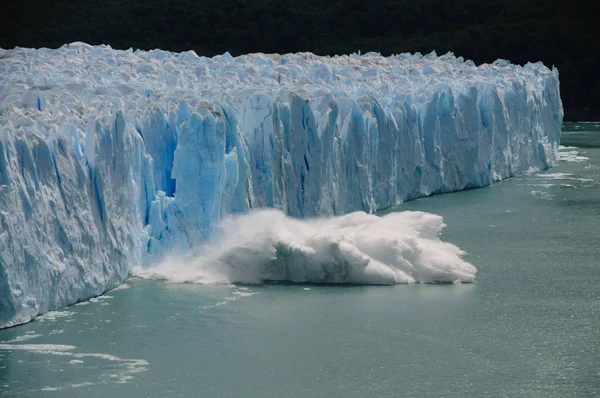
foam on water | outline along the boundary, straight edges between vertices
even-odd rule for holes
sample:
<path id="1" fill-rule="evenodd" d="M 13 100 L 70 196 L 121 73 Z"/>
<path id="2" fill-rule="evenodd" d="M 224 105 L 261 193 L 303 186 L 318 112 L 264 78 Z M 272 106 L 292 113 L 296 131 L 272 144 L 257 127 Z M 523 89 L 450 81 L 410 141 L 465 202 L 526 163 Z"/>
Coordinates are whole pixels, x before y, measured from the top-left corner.
<path id="1" fill-rule="evenodd" d="M 559 161 L 574 162 L 583 162 L 590 159 L 588 157 L 582 156 L 578 150 L 575 150 L 571 147 L 561 147 L 559 152 L 558 153 L 558 157 Z"/>
<path id="2" fill-rule="evenodd" d="M 557 196 L 553 194 L 546 192 L 534 190 L 533 190 L 530 192 L 534 197 L 547 200 L 551 200 L 555 198 Z"/>
<path id="3" fill-rule="evenodd" d="M 72 345 L 52 344 L 10 344 L 0 343 L 0 352 L 5 351 L 26 351 L 33 354 L 40 355 L 46 355 L 73 358 L 68 361 L 68 364 L 74 364 L 83 365 L 85 359 L 108 361 L 108 364 L 103 364 L 102 368 L 106 373 L 97 374 L 97 379 L 80 383 L 70 385 L 71 388 L 93 385 L 115 383 L 126 383 L 133 378 L 135 374 L 146 371 L 148 367 L 148 361 L 140 359 L 125 359 L 114 355 L 102 353 L 84 353 L 75 351 L 78 348 Z M 46 386 L 41 390 L 48 391 L 54 391 L 63 390 L 64 386 Z"/>
<path id="4" fill-rule="evenodd" d="M 561 188 L 573 189 L 590 187 L 597 183 L 593 179 L 587 178 L 582 178 L 577 176 L 572 173 L 564 172 L 555 172 L 553 173 L 536 173 L 535 177 L 540 179 L 544 182 L 538 183 L 527 183 L 526 185 L 537 188 L 530 191 L 531 195 L 539 199 L 548 200 L 554 200 L 557 194 L 550 192 L 538 189 Z M 559 145 L 558 159 L 560 162 L 579 163 L 589 161 L 588 157 L 582 155 L 581 148 L 573 146 L 567 146 Z M 590 168 L 588 164 L 585 169 Z M 575 126 L 575 128 L 580 128 L 580 126 Z"/>
<path id="5" fill-rule="evenodd" d="M 58 319 L 71 317 L 74 313 L 75 312 L 65 311 L 50 311 L 36 318 L 38 321 L 43 322 L 50 321 L 48 322 L 53 322 L 57 320 Z"/>
<path id="6" fill-rule="evenodd" d="M 259 292 L 248 291 L 248 289 L 244 288 L 236 288 L 231 295 L 226 297 L 221 301 L 218 302 L 213 305 L 205 305 L 199 308 L 203 311 L 213 308 L 218 307 L 229 304 L 238 300 L 242 298 L 249 297 L 259 294 Z"/>
<path id="7" fill-rule="evenodd" d="M 559 150 L 557 153 L 557 160 L 564 162 L 574 162 L 579 163 L 584 162 L 589 160 L 589 157 L 583 156 L 580 148 L 572 146 L 567 146 L 559 145 Z"/>
<path id="8" fill-rule="evenodd" d="M 146 279 L 158 279 L 176 283 L 242 283 L 257 284 L 266 281 L 282 281 L 320 283 L 383 284 L 416 283 L 442 283 L 473 282 L 477 268 L 460 258 L 465 253 L 454 245 L 441 241 L 439 236 L 445 225 L 441 216 L 420 212 L 396 212 L 381 217 L 358 212 L 339 217 L 305 220 L 294 219 L 277 210 L 268 209 L 225 219 L 219 224 L 217 237 L 198 249 L 199 255 L 194 258 L 180 258 L 173 256 L 155 267 L 134 269 L 134 276 Z"/>
<path id="9" fill-rule="evenodd" d="M 130 285 L 126 283 L 124 283 L 111 290 L 111 292 L 122 290 L 125 290 L 130 288 Z"/>
<path id="10" fill-rule="evenodd" d="M 17 336 L 17 337 L 2 343 L 10 343 L 21 342 L 37 338 L 42 336 L 41 334 L 31 333 L 26 333 L 25 335 Z"/>
<path id="11" fill-rule="evenodd" d="M 574 175 L 570 173 L 564 173 L 558 172 L 556 173 L 551 173 L 539 174 L 539 177 L 542 178 L 558 179 L 559 180 L 569 179 Z"/>

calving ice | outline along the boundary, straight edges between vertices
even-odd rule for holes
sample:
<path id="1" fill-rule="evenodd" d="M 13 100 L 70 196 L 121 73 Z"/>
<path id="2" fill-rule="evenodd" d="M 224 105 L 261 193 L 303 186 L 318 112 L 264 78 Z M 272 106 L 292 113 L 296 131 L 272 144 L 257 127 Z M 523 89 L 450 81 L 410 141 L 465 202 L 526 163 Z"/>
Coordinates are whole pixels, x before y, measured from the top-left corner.
<path id="1" fill-rule="evenodd" d="M 56 49 L 0 49 L 0 327 L 25 322 L 41 313 L 94 296 L 120 284 L 133 270 L 161 264 L 175 252 L 224 266 L 216 281 L 279 279 L 317 281 L 318 270 L 332 270 L 324 280 L 338 282 L 396 283 L 472 280 L 475 270 L 461 260 L 458 248 L 439 249 L 440 220 L 434 218 L 395 220 L 413 226 L 413 232 L 403 229 L 396 242 L 381 243 L 402 258 L 368 252 L 379 235 L 370 235 L 357 224 L 372 225 L 375 216 L 352 215 L 355 225 L 325 236 L 323 248 L 308 235 L 342 221 L 323 218 L 360 211 L 370 213 L 416 197 L 482 186 L 529 170 L 548 168 L 556 159 L 563 113 L 557 72 L 537 63 L 519 67 L 504 61 L 478 66 L 449 54 L 381 56 L 377 54 L 321 57 L 308 53 L 278 55 L 252 54 L 234 58 L 227 54 L 206 59 L 191 52 L 113 50 L 109 47 L 75 43 Z M 285 213 L 269 213 L 283 228 L 267 231 L 269 239 L 251 242 L 270 248 L 251 273 L 226 260 L 241 251 L 229 245 L 216 257 L 203 246 L 224 230 L 221 220 L 267 206 Z M 305 275 L 288 264 L 311 261 Z M 319 219 L 303 224 L 287 217 Z M 298 241 L 290 240 L 289 230 L 298 231 Z M 416 263 L 423 264 L 420 272 L 408 272 Z M 194 265 L 204 276 L 206 265 Z M 380 226 L 394 230 L 387 219 Z M 409 250 L 421 251 L 410 258 Z M 245 226 L 244 216 L 235 220 Z"/>
<path id="2" fill-rule="evenodd" d="M 300 220 L 285 216 L 280 210 L 264 209 L 251 212 L 245 215 L 224 218 L 218 225 L 213 237 L 198 248 L 199 256 L 170 256 L 160 263 L 151 267 L 135 267 L 134 275 L 148 279 L 162 279 L 177 283 L 237 283 L 257 284 L 266 281 L 284 281 L 317 283 L 390 284 L 424 282 L 472 282 L 476 272 L 475 267 L 461 259 L 462 251 L 452 244 L 440 241 L 439 236 L 444 225 L 440 216 L 421 212 L 396 212 L 380 217 L 362 212 L 356 212 L 342 216 L 320 219 Z"/>

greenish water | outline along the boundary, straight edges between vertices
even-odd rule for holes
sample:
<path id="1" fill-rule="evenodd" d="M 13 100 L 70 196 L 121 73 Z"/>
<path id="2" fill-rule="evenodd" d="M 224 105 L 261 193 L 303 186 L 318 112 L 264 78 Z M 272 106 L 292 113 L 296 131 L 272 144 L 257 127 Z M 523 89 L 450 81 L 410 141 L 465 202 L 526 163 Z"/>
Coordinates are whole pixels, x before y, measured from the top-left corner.
<path id="1" fill-rule="evenodd" d="M 49 315 L 25 325 L 0 331 L 0 396 L 33 397 L 420 397 L 543 397 L 600 396 L 600 132 L 589 126 L 568 125 L 561 144 L 583 148 L 563 150 L 565 160 L 549 171 L 508 180 L 484 189 L 448 194 L 409 202 L 394 210 L 421 210 L 443 215 L 448 226 L 442 236 L 469 253 L 465 258 L 479 268 L 475 284 L 394 286 L 388 287 L 357 286 L 347 287 L 295 285 L 233 286 L 178 285 L 136 280 L 127 281 L 129 287 Z"/>

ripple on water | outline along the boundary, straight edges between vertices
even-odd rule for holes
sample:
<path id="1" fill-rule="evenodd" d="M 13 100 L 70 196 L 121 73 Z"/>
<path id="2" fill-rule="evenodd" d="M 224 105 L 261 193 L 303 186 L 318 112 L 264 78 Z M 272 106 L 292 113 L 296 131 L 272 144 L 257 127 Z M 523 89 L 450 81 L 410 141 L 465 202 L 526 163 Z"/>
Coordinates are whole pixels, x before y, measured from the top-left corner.
<path id="1" fill-rule="evenodd" d="M 147 371 L 149 365 L 148 361 L 141 359 L 128 359 L 105 353 L 93 353 L 79 352 L 76 346 L 60 344 L 16 344 L 0 343 L 0 352 L 5 351 L 24 351 L 32 355 L 47 356 L 54 358 L 45 362 L 55 367 L 60 358 L 68 359 L 67 364 L 83 367 L 88 361 L 94 370 L 101 369 L 100 373 L 94 372 L 94 380 L 86 380 L 79 383 L 71 383 L 64 385 L 45 386 L 40 390 L 45 391 L 57 391 L 69 388 L 106 384 L 123 384 L 128 382 L 133 379 L 136 374 Z"/>

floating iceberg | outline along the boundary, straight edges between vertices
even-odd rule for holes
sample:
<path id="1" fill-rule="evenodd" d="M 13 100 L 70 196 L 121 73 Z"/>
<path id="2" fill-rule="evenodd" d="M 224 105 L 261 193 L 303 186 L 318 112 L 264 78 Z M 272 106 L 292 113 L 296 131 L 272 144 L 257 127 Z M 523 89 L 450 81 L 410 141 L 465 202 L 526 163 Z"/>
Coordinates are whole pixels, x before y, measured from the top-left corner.
<path id="1" fill-rule="evenodd" d="M 519 67 L 504 61 L 478 66 L 449 54 L 381 56 L 377 54 L 323 57 L 307 53 L 279 55 L 251 54 L 233 58 L 228 54 L 206 59 L 190 52 L 113 50 L 109 47 L 74 43 L 56 49 L 0 49 L 0 327 L 26 322 L 39 314 L 94 296 L 119 285 L 135 267 L 159 263 L 172 252 L 198 254 L 202 244 L 212 238 L 223 216 L 245 213 L 256 208 L 273 207 L 294 218 L 318 218 L 360 211 L 371 213 L 417 197 L 483 186 L 534 169 L 546 169 L 556 160 L 563 113 L 557 72 L 537 63 Z"/>

